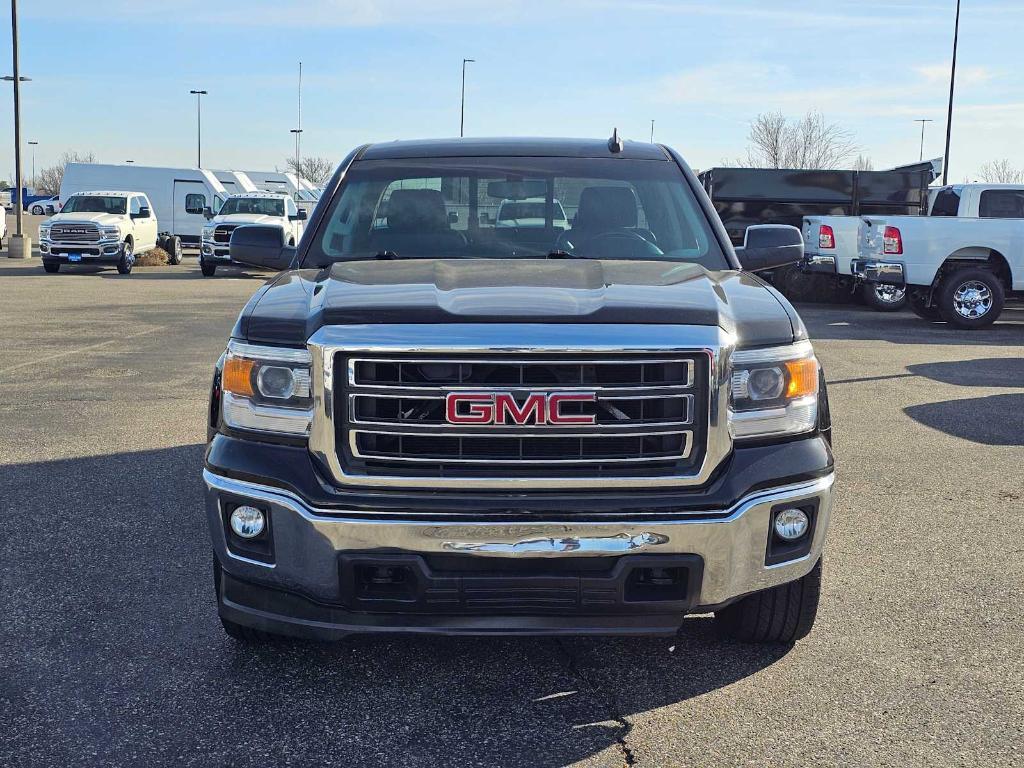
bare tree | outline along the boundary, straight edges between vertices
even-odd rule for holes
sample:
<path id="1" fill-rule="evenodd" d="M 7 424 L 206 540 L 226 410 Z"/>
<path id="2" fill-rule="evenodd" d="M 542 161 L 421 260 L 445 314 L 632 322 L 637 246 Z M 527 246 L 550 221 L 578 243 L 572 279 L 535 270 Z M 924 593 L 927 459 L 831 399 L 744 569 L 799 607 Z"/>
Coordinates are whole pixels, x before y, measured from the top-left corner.
<path id="1" fill-rule="evenodd" d="M 853 164 L 853 170 L 864 171 L 870 171 L 874 170 L 873 162 L 870 156 L 867 156 L 859 153 Z"/>
<path id="2" fill-rule="evenodd" d="M 321 157 L 303 157 L 300 162 L 301 167 L 297 169 L 295 158 L 288 158 L 286 162 L 287 168 L 302 178 L 317 186 L 321 186 L 329 179 L 335 168 L 335 164 L 327 158 Z"/>
<path id="3" fill-rule="evenodd" d="M 1004 158 L 985 163 L 980 169 L 979 174 L 982 180 L 989 183 L 1010 183 L 1017 184 L 1024 183 L 1024 169 L 1019 169 L 1011 165 L 1008 159 Z"/>
<path id="4" fill-rule="evenodd" d="M 74 151 L 66 151 L 58 158 L 58 163 L 50 167 L 42 169 L 39 173 L 37 184 L 38 189 L 47 194 L 55 194 L 59 193 L 66 165 L 71 162 L 86 163 L 94 163 L 96 160 L 93 152 L 81 153 Z"/>
<path id="5" fill-rule="evenodd" d="M 769 168 L 824 169 L 836 168 L 847 162 L 858 149 L 850 132 L 834 123 L 828 123 L 820 113 L 810 111 L 800 120 L 790 121 L 780 112 L 759 114 L 753 121 L 748 136 L 749 145 L 746 159 L 739 160 L 737 164 L 743 167 Z"/>

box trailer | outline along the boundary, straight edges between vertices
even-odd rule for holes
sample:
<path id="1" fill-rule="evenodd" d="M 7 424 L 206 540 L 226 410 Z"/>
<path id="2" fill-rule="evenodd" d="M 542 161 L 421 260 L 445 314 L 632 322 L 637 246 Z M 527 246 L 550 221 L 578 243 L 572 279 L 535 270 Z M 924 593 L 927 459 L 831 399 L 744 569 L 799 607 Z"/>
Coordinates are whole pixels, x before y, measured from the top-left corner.
<path id="1" fill-rule="evenodd" d="M 111 165 L 91 163 L 69 163 L 65 168 L 59 199 L 62 204 L 71 195 L 77 192 L 101 189 L 120 189 L 144 193 L 150 200 L 159 223 L 161 237 L 177 236 L 183 244 L 199 248 L 204 224 L 204 209 L 210 208 L 216 213 L 228 195 L 225 188 L 209 170 L 194 168 L 173 168 L 132 165 Z"/>
<path id="2" fill-rule="evenodd" d="M 212 170 L 211 172 L 224 187 L 229 195 L 258 191 L 259 189 L 252 181 L 247 174 L 241 171 L 221 170 Z"/>

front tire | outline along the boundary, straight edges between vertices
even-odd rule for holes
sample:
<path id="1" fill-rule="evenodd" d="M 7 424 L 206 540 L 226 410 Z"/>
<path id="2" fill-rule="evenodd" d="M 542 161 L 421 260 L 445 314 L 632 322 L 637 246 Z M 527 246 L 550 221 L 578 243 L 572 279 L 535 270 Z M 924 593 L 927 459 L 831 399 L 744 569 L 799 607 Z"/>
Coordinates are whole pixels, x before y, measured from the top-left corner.
<path id="1" fill-rule="evenodd" d="M 183 254 L 181 240 L 178 236 L 172 236 L 167 237 L 164 243 L 164 250 L 168 253 L 170 265 L 178 265 L 181 263 Z"/>
<path id="2" fill-rule="evenodd" d="M 998 318 L 1003 309 L 1005 296 L 1003 285 L 997 276 L 987 269 L 968 267 L 954 272 L 944 279 L 938 291 L 937 306 L 942 319 L 957 327 L 965 329 L 975 329 L 989 326 Z"/>
<path id="3" fill-rule="evenodd" d="M 44 209 L 40 206 L 36 205 L 33 205 L 30 212 L 34 215 L 41 215 L 44 213 Z"/>
<path id="4" fill-rule="evenodd" d="M 207 277 L 211 277 L 215 275 L 216 271 L 216 264 L 210 264 L 204 260 L 200 259 L 200 265 L 201 271 L 203 276 Z"/>
<path id="5" fill-rule="evenodd" d="M 716 613 L 715 620 L 721 633 L 728 637 L 745 642 L 767 644 L 791 644 L 803 638 L 810 632 L 815 620 L 820 597 L 822 574 L 822 560 L 818 560 L 811 572 L 798 580 L 746 596 Z"/>
<path id="6" fill-rule="evenodd" d="M 896 286 L 870 283 L 865 283 L 862 289 L 862 295 L 865 303 L 877 311 L 888 312 L 894 312 L 903 309 L 907 304 L 907 290 Z"/>
<path id="7" fill-rule="evenodd" d="M 55 273 L 59 272 L 61 266 L 59 262 L 43 262 L 43 268 L 46 273 Z"/>
<path id="8" fill-rule="evenodd" d="M 135 260 L 132 241 L 127 239 L 122 245 L 121 256 L 117 265 L 117 270 L 119 274 L 127 275 L 131 273 Z"/>

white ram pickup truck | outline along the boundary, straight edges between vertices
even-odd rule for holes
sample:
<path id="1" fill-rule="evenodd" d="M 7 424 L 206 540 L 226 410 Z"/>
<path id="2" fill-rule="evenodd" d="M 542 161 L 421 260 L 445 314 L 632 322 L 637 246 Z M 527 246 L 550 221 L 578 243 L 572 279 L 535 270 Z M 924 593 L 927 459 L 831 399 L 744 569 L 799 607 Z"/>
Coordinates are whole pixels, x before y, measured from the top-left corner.
<path id="1" fill-rule="evenodd" d="M 865 282 L 862 277 L 852 272 L 852 265 L 858 254 L 858 242 L 861 220 L 860 216 L 808 216 L 803 219 L 802 231 L 805 245 L 805 256 L 801 266 L 805 272 L 820 273 L 836 276 L 854 291 L 859 291 L 865 303 L 878 311 L 896 311 L 903 308 L 907 302 L 906 291 L 904 287 L 889 284 Z"/>
<path id="2" fill-rule="evenodd" d="M 288 194 L 276 192 L 258 191 L 230 195 L 215 216 L 211 209 L 206 209 L 207 224 L 203 228 L 200 261 L 203 276 L 213 276 L 218 266 L 238 265 L 230 259 L 230 242 L 232 233 L 238 226 L 251 225 L 278 226 L 282 229 L 282 246 L 293 247 L 299 242 L 307 215 L 305 210 L 299 210 L 294 201 Z"/>
<path id="3" fill-rule="evenodd" d="M 63 265 L 114 265 L 120 274 L 130 274 L 137 256 L 156 248 L 158 240 L 158 223 L 147 194 L 128 191 L 92 191 L 75 193 L 66 199 L 60 213 L 54 215 L 39 226 L 39 244 L 44 270 L 49 273 L 57 273 Z"/>
<path id="4" fill-rule="evenodd" d="M 851 265 L 853 272 L 869 282 L 907 287 L 910 306 L 920 317 L 931 320 L 942 320 L 961 328 L 978 328 L 988 326 L 1000 316 L 1007 293 L 1024 292 L 1024 185 L 994 184 L 968 184 L 943 187 L 934 196 L 929 216 L 863 216 L 859 227 L 858 256 Z"/>

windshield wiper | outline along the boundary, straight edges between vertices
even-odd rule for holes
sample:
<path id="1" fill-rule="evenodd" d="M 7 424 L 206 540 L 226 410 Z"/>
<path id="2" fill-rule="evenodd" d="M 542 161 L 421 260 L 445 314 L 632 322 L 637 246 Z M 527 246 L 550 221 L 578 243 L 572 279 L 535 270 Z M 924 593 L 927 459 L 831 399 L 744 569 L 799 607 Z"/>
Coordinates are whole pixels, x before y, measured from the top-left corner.
<path id="1" fill-rule="evenodd" d="M 562 250 L 554 250 L 547 253 L 546 258 L 551 259 L 587 259 L 591 257 Z"/>
<path id="2" fill-rule="evenodd" d="M 401 258 L 397 252 L 390 250 L 384 250 L 376 253 L 374 258 L 380 260 L 395 260 Z"/>

